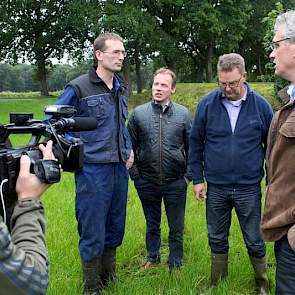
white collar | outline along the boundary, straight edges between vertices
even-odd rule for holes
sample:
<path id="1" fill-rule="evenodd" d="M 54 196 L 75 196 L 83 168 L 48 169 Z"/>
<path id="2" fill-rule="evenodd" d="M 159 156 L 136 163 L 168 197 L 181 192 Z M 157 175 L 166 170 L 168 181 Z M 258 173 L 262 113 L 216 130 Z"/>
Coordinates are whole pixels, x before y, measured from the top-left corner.
<path id="1" fill-rule="evenodd" d="M 295 87 L 295 83 L 294 83 L 290 84 L 290 85 L 287 91 L 288 94 L 291 98 L 291 95 Z"/>

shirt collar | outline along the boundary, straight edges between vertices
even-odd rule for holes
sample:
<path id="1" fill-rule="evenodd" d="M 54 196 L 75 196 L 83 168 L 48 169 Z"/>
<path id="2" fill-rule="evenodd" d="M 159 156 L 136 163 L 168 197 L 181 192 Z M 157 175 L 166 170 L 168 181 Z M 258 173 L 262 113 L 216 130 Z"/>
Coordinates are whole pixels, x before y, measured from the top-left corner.
<path id="1" fill-rule="evenodd" d="M 292 83 L 289 87 L 287 91 L 287 92 L 290 97 L 290 101 L 294 101 L 295 99 L 295 83 Z"/>
<path id="2" fill-rule="evenodd" d="M 162 104 L 154 100 L 153 101 L 155 105 L 158 105 L 162 107 L 162 109 L 163 113 L 169 106 L 171 101 L 166 102 L 168 103 Z"/>
<path id="3" fill-rule="evenodd" d="M 243 96 L 243 97 L 238 100 L 234 101 L 233 100 L 229 100 L 223 93 L 222 95 L 222 99 L 235 106 L 241 106 L 239 105 L 243 102 L 241 101 L 246 101 L 247 97 L 247 94 L 248 90 L 246 85 L 245 84 L 243 85 L 245 92 Z"/>

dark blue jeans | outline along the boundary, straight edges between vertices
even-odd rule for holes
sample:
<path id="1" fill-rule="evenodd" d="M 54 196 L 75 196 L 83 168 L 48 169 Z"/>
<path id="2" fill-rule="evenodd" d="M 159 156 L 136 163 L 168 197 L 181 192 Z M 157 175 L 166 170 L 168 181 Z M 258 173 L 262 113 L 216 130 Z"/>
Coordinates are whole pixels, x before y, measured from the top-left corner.
<path id="1" fill-rule="evenodd" d="M 295 294 L 295 252 L 290 246 L 288 240 L 285 235 L 283 238 L 276 242 L 274 247 L 277 265 L 276 270 L 276 294 L 281 295 L 291 295 Z"/>
<path id="2" fill-rule="evenodd" d="M 75 178 L 76 184 L 76 217 L 78 224 L 78 230 L 80 237 L 79 245 L 80 255 L 83 261 L 90 261 L 102 254 L 104 247 L 115 248 L 121 244 L 123 239 L 125 227 L 126 211 L 128 183 L 128 172 L 124 163 L 118 163 L 96 164 L 84 164 L 82 171 L 76 174 Z"/>
<path id="3" fill-rule="evenodd" d="M 187 184 L 183 178 L 166 184 L 160 185 L 150 182 L 141 178 L 135 181 L 135 185 L 142 204 L 143 209 L 146 220 L 146 246 L 148 254 L 147 256 L 147 260 L 153 262 L 160 261 L 161 229 L 160 230 L 161 220 L 161 204 L 163 199 L 169 227 L 169 250 L 170 250 L 168 262 L 170 268 L 181 266 L 183 255 L 183 238 L 184 222 L 186 198 Z"/>
<path id="4" fill-rule="evenodd" d="M 265 244 L 261 237 L 260 232 L 261 210 L 261 189 L 260 184 L 250 185 L 222 185 L 208 184 L 206 204 L 206 212 L 208 232 L 209 244 L 213 253 L 218 254 L 227 254 L 229 248 L 228 241 L 229 231 L 231 223 L 231 213 L 233 208 L 235 209 L 240 225 L 249 256 L 260 258 L 265 257 Z"/>

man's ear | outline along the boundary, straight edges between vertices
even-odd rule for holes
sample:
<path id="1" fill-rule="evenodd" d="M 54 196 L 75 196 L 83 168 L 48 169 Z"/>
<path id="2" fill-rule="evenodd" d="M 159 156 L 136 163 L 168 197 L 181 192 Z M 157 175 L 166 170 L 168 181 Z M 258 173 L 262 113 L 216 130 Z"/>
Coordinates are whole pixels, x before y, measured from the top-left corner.
<path id="1" fill-rule="evenodd" d="M 99 50 L 96 50 L 95 52 L 95 56 L 97 61 L 101 61 L 102 59 L 103 52 Z"/>
<path id="2" fill-rule="evenodd" d="M 246 81 L 247 79 L 247 72 L 245 71 L 243 75 L 243 77 Z"/>
<path id="3" fill-rule="evenodd" d="M 172 87 L 172 90 L 171 91 L 173 95 L 176 91 L 176 85 L 173 89 Z"/>

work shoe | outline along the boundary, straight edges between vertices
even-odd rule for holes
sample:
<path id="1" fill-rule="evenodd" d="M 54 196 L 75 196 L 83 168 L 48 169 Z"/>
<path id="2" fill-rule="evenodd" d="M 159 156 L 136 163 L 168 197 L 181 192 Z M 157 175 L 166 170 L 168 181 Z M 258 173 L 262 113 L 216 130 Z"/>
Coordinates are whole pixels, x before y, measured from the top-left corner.
<path id="1" fill-rule="evenodd" d="M 221 279 L 225 278 L 228 274 L 228 254 L 219 254 L 211 253 L 211 286 L 216 286 L 219 279 Z"/>
<path id="2" fill-rule="evenodd" d="M 254 270 L 255 276 L 256 290 L 257 294 L 261 295 L 265 295 L 269 294 L 269 283 L 267 275 L 267 270 L 266 259 L 265 257 L 261 258 L 257 258 L 253 257 L 250 256 L 250 260 L 252 264 Z"/>
<path id="3" fill-rule="evenodd" d="M 89 262 L 82 261 L 83 282 L 84 288 L 83 292 L 88 295 L 99 294 L 101 287 L 101 282 L 100 278 L 101 270 L 101 256 L 99 256 Z"/>
<path id="4" fill-rule="evenodd" d="M 106 287 L 109 283 L 115 279 L 116 267 L 116 248 L 111 248 L 105 247 L 102 255 L 101 262 L 102 266 L 101 277 L 102 288 Z"/>

